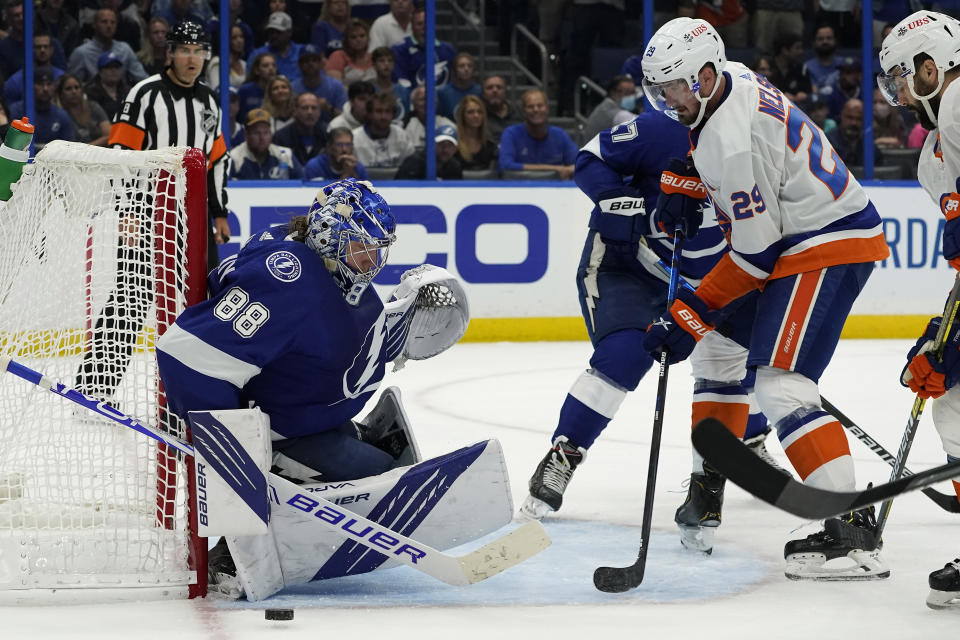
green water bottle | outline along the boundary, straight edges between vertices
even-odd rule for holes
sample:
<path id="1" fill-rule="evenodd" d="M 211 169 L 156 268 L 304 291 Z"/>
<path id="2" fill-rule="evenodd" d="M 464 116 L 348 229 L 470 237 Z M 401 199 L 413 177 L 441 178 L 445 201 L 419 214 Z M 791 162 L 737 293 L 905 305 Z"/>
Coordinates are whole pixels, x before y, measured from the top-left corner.
<path id="1" fill-rule="evenodd" d="M 10 123 L 3 143 L 0 147 L 0 201 L 8 201 L 12 194 L 11 186 L 20 179 L 23 169 L 29 158 L 29 149 L 34 133 L 34 127 L 26 116 Z"/>

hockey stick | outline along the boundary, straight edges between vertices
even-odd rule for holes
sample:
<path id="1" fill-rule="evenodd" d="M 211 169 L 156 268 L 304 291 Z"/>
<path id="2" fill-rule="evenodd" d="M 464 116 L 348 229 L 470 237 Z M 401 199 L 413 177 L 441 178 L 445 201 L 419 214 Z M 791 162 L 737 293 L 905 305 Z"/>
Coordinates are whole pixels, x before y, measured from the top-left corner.
<path id="1" fill-rule="evenodd" d="M 596 569 L 593 578 L 595 587 L 599 590 L 611 593 L 619 593 L 637 587 L 643 580 L 651 530 L 654 497 L 663 422 L 669 368 L 668 349 L 664 348 L 660 354 L 658 382 L 645 493 L 641 533 L 641 543 L 636 561 L 628 567 L 611 567 L 601 566 Z M 675 230 L 666 308 L 668 313 L 677 293 L 678 283 L 680 278 L 678 265 L 683 237 L 679 225 Z"/>
<path id="2" fill-rule="evenodd" d="M 791 514 L 807 519 L 822 519 L 845 513 L 880 501 L 889 500 L 903 493 L 920 489 L 936 482 L 960 476 L 960 461 L 949 463 L 861 491 L 837 492 L 814 488 L 787 476 L 757 456 L 721 422 L 711 417 L 698 422 L 693 431 L 692 439 L 695 447 L 708 462 L 722 474 L 749 493 Z"/>
<path id="3" fill-rule="evenodd" d="M 919 426 L 919 422 L 926 400 L 918 394 L 915 398 L 899 448 L 890 478 L 891 482 L 899 479 L 903 474 L 910 449 Z M 950 327 L 955 320 L 960 302 L 960 273 L 958 273 L 944 308 L 942 320 L 934 341 L 935 354 L 938 360 L 942 357 L 944 343 Z M 877 518 L 875 537 L 879 540 L 887 521 L 892 504 L 892 499 L 886 499 L 881 506 Z"/>
<path id="4" fill-rule="evenodd" d="M 308 522 L 318 524 L 374 551 L 388 556 L 450 585 L 463 586 L 482 581 L 528 559 L 552 543 L 539 521 L 532 521 L 472 552 L 459 556 L 449 555 L 345 509 L 313 493 L 300 494 L 298 486 L 270 473 L 271 501 Z M 111 420 L 165 444 L 192 458 L 195 451 L 193 446 L 121 412 L 107 403 L 89 397 L 7 357 L 0 357 L 0 372 L 6 371 Z"/>
<path id="5" fill-rule="evenodd" d="M 896 465 L 896 457 L 881 445 L 825 398 L 821 396 L 822 407 L 831 414 L 858 439 L 882 459 L 892 466 Z M 953 513 L 960 513 L 960 502 L 955 494 L 946 494 L 929 487 L 922 488 L 922 493 L 944 510 Z M 914 475 L 912 471 L 904 467 L 902 471 L 902 476 L 909 476 Z"/>

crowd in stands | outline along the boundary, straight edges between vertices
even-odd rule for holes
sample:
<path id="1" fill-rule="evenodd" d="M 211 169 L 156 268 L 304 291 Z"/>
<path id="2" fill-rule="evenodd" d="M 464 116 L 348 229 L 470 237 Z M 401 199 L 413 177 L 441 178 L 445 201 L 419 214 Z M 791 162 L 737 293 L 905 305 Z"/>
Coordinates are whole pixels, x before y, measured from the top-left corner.
<path id="1" fill-rule="evenodd" d="M 218 0 L 36 0 L 33 40 L 36 148 L 56 138 L 106 146 L 111 125 L 132 86 L 163 69 L 167 58 L 165 39 L 170 27 L 187 18 L 205 25 L 215 44 L 203 80 L 216 90 L 224 64 L 229 67 L 229 139 L 232 179 L 332 179 L 344 177 L 413 178 L 425 175 L 427 154 L 435 153 L 438 178 L 458 179 L 466 175 L 516 177 L 519 171 L 569 180 L 579 146 L 604 129 L 626 122 L 643 108 L 639 53 L 594 79 L 606 89 L 576 135 L 551 124 L 551 103 L 559 115 L 571 115 L 572 82 L 579 74 L 590 75 L 591 52 L 597 47 L 624 47 L 639 51 L 641 42 L 622 26 L 640 18 L 639 2 L 611 0 L 485 0 L 488 25 L 524 21 L 549 49 L 558 82 L 511 97 L 500 75 L 478 77 L 476 53 L 439 40 L 435 44 L 436 113 L 434 145 L 426 145 L 425 12 L 412 0 L 230 0 L 229 60 L 220 60 Z M 816 2 L 817 11 L 805 11 L 805 0 L 655 0 L 655 27 L 676 15 L 700 16 L 717 26 L 735 60 L 742 60 L 777 86 L 825 131 L 847 165 L 863 165 L 863 109 L 859 1 Z M 24 0 L 6 0 L 0 25 L 0 125 L 24 115 Z M 877 150 L 920 148 L 926 133 L 910 115 L 890 107 L 877 93 L 872 99 L 874 145 Z M 914 9 L 915 0 L 874 1 L 875 47 L 890 26 Z M 951 12 L 954 3 L 938 3 L 938 10 Z M 475 10 L 482 0 L 460 3 Z"/>

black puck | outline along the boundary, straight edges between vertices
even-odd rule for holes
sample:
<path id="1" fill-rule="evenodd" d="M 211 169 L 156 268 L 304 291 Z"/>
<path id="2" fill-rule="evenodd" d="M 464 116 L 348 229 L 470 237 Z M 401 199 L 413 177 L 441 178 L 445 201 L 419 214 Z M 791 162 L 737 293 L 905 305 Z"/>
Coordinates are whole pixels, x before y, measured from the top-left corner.
<path id="1" fill-rule="evenodd" d="M 294 609 L 266 609 L 264 613 L 265 620 L 285 621 L 294 620 Z"/>

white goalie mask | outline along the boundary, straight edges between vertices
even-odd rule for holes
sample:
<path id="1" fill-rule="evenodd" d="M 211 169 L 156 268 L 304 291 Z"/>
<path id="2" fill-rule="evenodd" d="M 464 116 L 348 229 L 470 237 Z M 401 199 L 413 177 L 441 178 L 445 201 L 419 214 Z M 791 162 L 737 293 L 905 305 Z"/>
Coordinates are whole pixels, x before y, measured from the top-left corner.
<path id="1" fill-rule="evenodd" d="M 879 55 L 881 72 L 877 77 L 877 84 L 887 101 L 893 106 L 906 106 L 900 96 L 906 90 L 915 99 L 919 101 L 933 124 L 937 124 L 936 115 L 929 101 L 937 97 L 943 85 L 945 72 L 960 64 L 960 21 L 946 15 L 930 11 L 920 11 L 912 14 L 897 24 L 884 40 Z M 919 95 L 915 86 L 916 68 L 916 57 L 920 53 L 931 57 L 939 72 L 937 86 L 927 94 Z"/>
<path id="2" fill-rule="evenodd" d="M 643 79 L 642 84 L 646 97 L 655 108 L 676 120 L 680 121 L 675 106 L 691 93 L 701 105 L 695 120 L 692 124 L 682 123 L 691 128 L 695 128 L 701 123 L 708 103 L 721 85 L 717 82 L 708 96 L 700 96 L 699 72 L 709 63 L 713 66 L 718 76 L 723 72 L 726 64 L 725 48 L 723 42 L 712 25 L 701 19 L 681 17 L 669 21 L 656 32 L 647 45 L 642 58 Z"/>
<path id="3" fill-rule="evenodd" d="M 348 178 L 330 184 L 319 191 L 307 215 L 307 228 L 305 244 L 324 258 L 328 268 L 343 291 L 349 304 L 356 305 L 362 294 L 386 263 L 390 246 L 395 240 L 395 221 L 388 205 L 369 182 Z"/>

